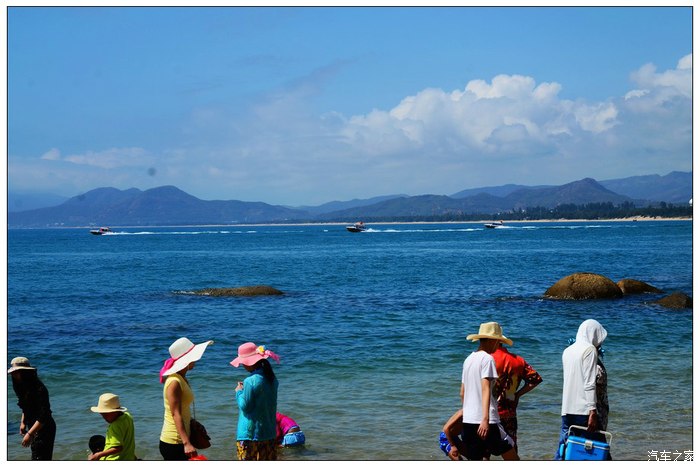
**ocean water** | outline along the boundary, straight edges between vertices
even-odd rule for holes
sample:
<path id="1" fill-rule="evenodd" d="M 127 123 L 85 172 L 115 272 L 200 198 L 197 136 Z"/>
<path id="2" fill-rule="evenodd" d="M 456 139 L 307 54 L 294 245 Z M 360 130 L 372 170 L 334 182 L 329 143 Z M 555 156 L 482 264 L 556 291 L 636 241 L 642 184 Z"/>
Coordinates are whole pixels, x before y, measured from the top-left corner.
<path id="1" fill-rule="evenodd" d="M 552 459 L 558 440 L 562 380 L 561 353 L 584 319 L 596 318 L 608 329 L 604 358 L 608 371 L 612 453 L 616 460 L 649 460 L 649 450 L 692 451 L 692 310 L 672 311 L 648 303 L 658 296 L 630 296 L 618 300 L 560 301 L 542 299 L 543 292 L 558 279 L 575 272 L 596 272 L 615 280 L 634 277 L 669 292 L 680 291 L 692 296 L 692 221 L 600 222 L 518 224 L 487 231 L 478 223 L 372 225 L 369 232 L 351 234 L 339 225 L 142 228 L 118 228 L 113 235 L 91 236 L 86 229 L 8 230 L 7 294 L 7 357 L 27 355 L 48 388 L 58 429 L 54 459 L 86 459 L 88 437 L 106 431 L 106 423 L 89 409 L 103 392 L 116 392 L 135 420 L 138 455 L 144 459 L 159 460 L 158 442 L 163 418 L 162 388 L 157 375 L 171 343 L 183 335 L 195 342 L 216 341 L 188 375 L 196 395 L 196 412 L 212 436 L 212 447 L 203 453 L 212 460 L 234 459 L 237 411 L 233 390 L 246 371 L 229 366 L 239 344 L 251 340 L 280 354 L 282 363 L 273 365 L 280 382 L 278 409 L 298 420 L 308 440 L 305 449 L 284 449 L 282 460 L 446 460 L 436 441 L 443 424 L 458 407 L 462 360 L 478 345 L 465 340 L 483 322 L 497 320 L 520 354 L 543 376 L 543 384 L 522 398 L 519 408 L 519 448 L 522 459 Z M 268 284 L 286 292 L 282 297 L 217 298 L 191 295 L 194 289 L 235 286 Z M 18 430 L 20 413 L 8 378 L 8 460 L 30 459 L 29 449 L 20 448 Z"/>

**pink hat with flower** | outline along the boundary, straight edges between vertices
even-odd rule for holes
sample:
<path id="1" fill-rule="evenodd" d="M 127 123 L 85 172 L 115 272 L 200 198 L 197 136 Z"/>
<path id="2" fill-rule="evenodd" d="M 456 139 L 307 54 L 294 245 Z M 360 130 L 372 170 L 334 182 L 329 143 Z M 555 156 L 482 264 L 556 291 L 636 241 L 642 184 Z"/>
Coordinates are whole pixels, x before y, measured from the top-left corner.
<path id="1" fill-rule="evenodd" d="M 280 361 L 280 357 L 273 352 L 266 349 L 264 345 L 258 346 L 252 342 L 248 342 L 238 346 L 238 356 L 229 363 L 236 368 L 241 364 L 247 366 L 251 366 L 261 360 L 271 357 L 278 362 Z"/>

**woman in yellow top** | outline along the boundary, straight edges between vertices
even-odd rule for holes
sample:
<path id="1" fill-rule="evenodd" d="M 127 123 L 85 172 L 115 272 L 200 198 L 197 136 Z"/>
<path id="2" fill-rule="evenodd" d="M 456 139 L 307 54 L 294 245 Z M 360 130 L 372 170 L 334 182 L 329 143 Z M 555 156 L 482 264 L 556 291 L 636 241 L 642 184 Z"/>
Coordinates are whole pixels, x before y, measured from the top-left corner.
<path id="1" fill-rule="evenodd" d="M 189 439 L 190 431 L 190 406 L 194 400 L 194 395 L 189 385 L 186 374 L 202 356 L 207 347 L 212 341 L 208 341 L 195 345 L 189 339 L 182 337 L 174 342 L 169 348 L 170 358 L 166 360 L 160 372 L 160 380 L 164 385 L 163 393 L 164 401 L 164 422 L 160 438 L 160 452 L 165 460 L 185 460 L 197 454 Z"/>

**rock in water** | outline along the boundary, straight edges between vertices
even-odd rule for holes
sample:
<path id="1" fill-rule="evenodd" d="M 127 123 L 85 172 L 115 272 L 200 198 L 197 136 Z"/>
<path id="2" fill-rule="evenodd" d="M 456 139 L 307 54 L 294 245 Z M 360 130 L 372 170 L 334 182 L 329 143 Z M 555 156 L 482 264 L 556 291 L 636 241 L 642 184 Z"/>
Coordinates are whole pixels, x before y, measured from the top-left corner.
<path id="1" fill-rule="evenodd" d="M 254 286 L 247 286 L 235 288 L 211 288 L 194 291 L 194 294 L 199 295 L 203 295 L 219 297 L 224 296 L 244 296 L 279 295 L 283 295 L 283 292 L 270 286 L 264 285 L 258 285 Z"/>
<path id="2" fill-rule="evenodd" d="M 623 279 L 617 282 L 617 286 L 622 290 L 623 294 L 632 294 L 655 293 L 663 293 L 663 291 L 644 282 L 638 280 L 632 279 Z"/>
<path id="3" fill-rule="evenodd" d="M 669 308 L 679 309 L 686 308 L 692 308 L 692 298 L 681 292 L 675 292 L 652 303 L 653 303 Z"/>
<path id="4" fill-rule="evenodd" d="M 623 296 L 622 290 L 613 281 L 606 277 L 598 274 L 583 272 L 572 274 L 561 279 L 548 289 L 544 295 L 549 298 L 576 300 L 591 299 L 599 299 L 618 298 Z"/>

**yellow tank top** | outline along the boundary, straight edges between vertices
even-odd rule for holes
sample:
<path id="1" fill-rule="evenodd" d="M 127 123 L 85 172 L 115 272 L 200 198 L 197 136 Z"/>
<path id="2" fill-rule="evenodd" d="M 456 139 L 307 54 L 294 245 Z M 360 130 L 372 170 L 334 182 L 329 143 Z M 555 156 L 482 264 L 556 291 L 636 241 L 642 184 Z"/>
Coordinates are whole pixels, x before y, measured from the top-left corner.
<path id="1" fill-rule="evenodd" d="M 171 410 L 166 395 L 167 388 L 171 384 L 179 384 L 182 392 L 181 399 L 181 415 L 187 435 L 189 436 L 190 426 L 190 406 L 194 400 L 194 395 L 189 385 L 181 375 L 176 373 L 168 376 L 164 384 L 163 392 L 164 408 L 164 421 L 162 430 L 160 440 L 166 443 L 173 444 L 184 444 L 176 428 Z"/>

